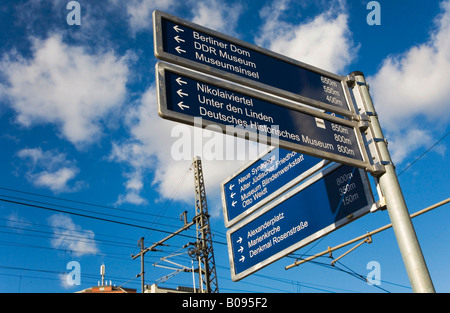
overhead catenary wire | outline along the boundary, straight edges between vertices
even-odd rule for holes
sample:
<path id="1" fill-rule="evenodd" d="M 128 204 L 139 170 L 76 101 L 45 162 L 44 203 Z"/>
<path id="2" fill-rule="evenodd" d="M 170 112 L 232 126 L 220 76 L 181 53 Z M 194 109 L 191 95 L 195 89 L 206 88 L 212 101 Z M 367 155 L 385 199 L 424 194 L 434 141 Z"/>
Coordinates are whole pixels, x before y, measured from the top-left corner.
<path id="1" fill-rule="evenodd" d="M 447 132 L 437 141 L 423 153 L 419 156 L 412 162 L 401 171 L 397 176 L 400 176 L 412 166 L 429 152 L 442 141 L 450 134 L 450 132 Z"/>
<path id="2" fill-rule="evenodd" d="M 0 218 L 0 220 L 3 220 L 7 223 L 15 223 L 12 225 L 0 225 L 0 228 L 5 228 L 15 230 L 11 232 L 0 231 L 3 234 L 11 234 L 16 238 L 21 236 L 25 236 L 37 238 L 59 239 L 65 243 L 76 242 L 94 243 L 113 247 L 129 249 L 130 247 L 134 247 L 133 240 L 126 238 L 108 234 L 96 233 L 96 238 L 87 237 L 82 234 L 92 234 L 91 231 L 83 230 L 39 224 L 23 221 L 19 221 L 12 219 Z M 17 246 L 65 251 L 69 251 L 77 253 L 102 256 L 115 255 L 129 256 L 129 253 L 114 253 L 110 252 L 106 253 L 73 249 L 68 247 L 62 248 L 38 246 L 34 245 L 4 241 L 0 241 L 0 245 L 15 245 Z M 30 226 L 35 226 L 45 228 L 49 228 L 53 230 L 53 232 L 43 230 L 31 229 Z M 98 235 L 109 239 L 101 239 L 97 238 Z M 19 227 L 18 224 L 23 224 L 23 227 Z"/>
<path id="3" fill-rule="evenodd" d="M 176 221 L 180 219 L 170 216 L 164 216 L 160 214 L 156 214 L 147 212 L 137 211 L 123 208 L 119 208 L 102 204 L 95 203 L 64 198 L 46 195 L 38 193 L 0 186 L 0 190 L 2 190 L 14 193 L 18 193 L 26 195 L 40 198 L 44 198 L 66 202 L 79 204 L 87 206 L 95 207 L 110 210 L 129 213 L 156 217 Z M 38 203 L 48 204 L 50 203 L 34 200 L 30 200 L 26 199 L 28 201 Z M 12 198 L 21 199 L 26 200 L 23 198 L 5 195 L 0 195 L 5 197 Z M 66 207 L 66 206 L 58 204 L 50 204 L 55 206 Z"/>
<path id="4" fill-rule="evenodd" d="M 126 222 L 108 219 L 106 218 L 89 215 L 70 211 L 53 208 L 48 207 L 40 205 L 35 205 L 33 204 L 16 201 L 0 198 L 0 201 L 3 202 L 18 205 L 25 206 L 51 211 L 73 215 L 86 218 L 94 219 L 100 221 L 117 224 L 119 225 L 126 226 L 143 229 L 147 230 L 151 230 L 159 232 L 169 234 L 173 232 L 164 230 L 146 226 L 134 224 Z M 186 238 L 196 239 L 196 237 L 194 236 L 183 234 L 179 234 L 179 236 L 188 237 Z M 222 245 L 227 245 L 226 243 L 218 241 L 212 241 L 215 243 Z"/>
<path id="5" fill-rule="evenodd" d="M 191 171 L 192 167 L 192 163 L 191 163 L 188 169 L 184 174 L 177 185 L 174 189 L 167 203 L 166 204 L 155 217 L 154 221 L 150 223 L 157 224 L 159 220 L 170 206 L 172 203 L 175 197 L 185 180 L 189 172 Z M 144 238 L 149 236 L 149 230 L 147 230 L 143 237 L 145 237 Z"/>
<path id="6" fill-rule="evenodd" d="M 81 208 L 77 208 L 71 207 L 64 205 L 50 203 L 23 198 L 6 195 L 1 195 L 0 193 L 0 197 L 6 197 L 11 199 L 24 201 L 34 203 L 41 204 L 47 206 L 51 206 L 72 210 L 93 214 L 97 215 L 100 214 L 104 217 L 105 216 L 119 218 L 137 222 L 157 225 L 167 227 L 172 227 L 170 228 L 177 227 L 177 226 L 173 224 L 165 224 L 153 222 L 149 222 L 144 220 L 128 217 L 101 212 L 88 210 Z M 161 232 L 165 232 L 165 231 L 161 229 L 157 229 L 157 231 Z M 108 237 L 112 237 L 109 234 Z M 178 220 L 180 219 L 176 219 L 174 220 Z M 15 221 L 10 221 L 13 222 Z M 137 226 L 139 225 L 134 225 Z"/>
<path id="7" fill-rule="evenodd" d="M 305 285 L 300 285 L 304 287 L 309 287 Z M 321 289 L 319 288 L 321 287 L 317 288 L 317 290 Z M 299 284 L 299 282 L 295 282 L 298 284 Z M 322 291 L 326 291 L 328 290 L 324 290 Z"/>
<path id="8" fill-rule="evenodd" d="M 332 270 L 333 270 L 348 274 L 357 278 L 365 282 L 367 282 L 367 281 L 364 275 L 356 273 L 356 272 L 348 267 L 338 260 L 337 261 L 333 263 L 333 265 L 328 262 L 323 262 L 315 260 L 310 260 L 309 263 L 322 267 Z M 380 280 L 380 282 L 381 282 L 399 287 L 405 288 L 410 290 L 413 289 L 409 286 L 406 286 L 401 284 L 388 281 L 384 280 Z M 305 254 L 301 254 L 303 255 L 299 257 L 294 255 L 289 255 L 288 258 L 299 259 L 306 255 Z M 347 268 L 347 270 L 340 267 L 336 266 L 336 262 Z M 329 288 L 339 289 L 343 291 L 350 291 L 345 289 L 339 288 L 331 287 Z M 332 258 L 332 256 L 320 256 L 320 257 L 330 259 L 328 258 Z M 386 290 L 384 291 L 388 292 L 390 291 Z"/>
<path id="9" fill-rule="evenodd" d="M 384 226 L 360 236 L 341 244 L 334 247 L 330 247 L 326 250 L 305 259 L 299 260 L 290 265 L 286 266 L 285 269 L 290 269 L 294 267 L 315 259 L 316 258 L 332 252 L 346 246 L 351 244 L 362 240 L 368 237 L 376 234 L 392 227 L 392 223 L 391 223 Z M 450 197 L 444 200 L 426 208 L 415 213 L 410 215 L 410 218 L 413 218 L 450 202 Z"/>
<path id="10" fill-rule="evenodd" d="M 0 190 L 11 192 L 24 194 L 36 197 L 48 198 L 49 199 L 79 204 L 89 206 L 124 212 L 143 215 L 152 216 L 159 216 L 159 218 L 174 220 L 178 220 L 177 218 L 173 217 L 159 215 L 147 212 L 136 211 L 123 208 L 118 208 L 101 204 L 91 203 L 93 202 L 82 201 L 64 198 L 52 196 L 36 193 L 0 186 Z"/>
<path id="11" fill-rule="evenodd" d="M 419 215 L 419 212 L 418 212 L 413 215 L 415 216 Z M 446 201 L 448 202 L 448 198 Z M 428 210 L 430 209 L 429 207 Z M 427 210 L 426 208 L 425 210 Z M 445 201 L 444 200 L 444 202 L 445 202 Z M 305 285 L 305 287 L 306 287 L 306 286 Z"/>
<path id="12" fill-rule="evenodd" d="M 16 242 L 8 241 L 0 241 L 0 246 L 5 246 L 30 249 L 37 249 L 57 251 L 79 253 L 83 255 L 98 256 L 104 258 L 108 258 L 129 261 L 129 253 L 122 253 L 107 251 L 103 252 L 97 251 L 91 251 L 87 252 L 84 250 L 79 250 L 71 248 L 68 248 L 45 246 L 33 244 Z M 150 260 L 159 260 L 159 257 L 155 255 L 148 258 L 152 259 L 145 262 L 151 265 L 154 261 Z M 33 236 L 35 237 L 46 238 L 50 238 L 43 236 Z M 165 250 L 161 252 L 172 252 Z M 186 259 L 181 259 L 179 260 L 183 261 Z"/>
<path id="13" fill-rule="evenodd" d="M 346 268 L 346 270 L 342 270 L 341 268 L 342 271 L 347 273 L 352 276 L 364 282 L 367 282 L 367 280 L 365 276 L 357 273 L 351 269 L 347 266 L 346 266 L 341 262 L 338 260 L 337 259 L 337 263 Z M 376 284 L 372 284 L 372 286 L 379 289 L 384 291 L 388 293 L 390 293 L 391 292 L 384 288 Z M 333 266 L 335 266 L 334 264 Z"/>
<path id="14" fill-rule="evenodd" d="M 415 216 L 419 214 L 419 212 L 418 212 L 414 214 Z M 302 287 L 306 287 L 308 286 L 304 286 Z M 430 209 L 429 207 L 428 210 Z M 425 210 L 427 210 L 426 208 Z M 447 199 L 447 201 L 448 201 L 448 200 Z M 298 282 L 297 283 L 298 285 Z M 325 290 L 324 289 L 324 291 L 325 291 Z"/>
<path id="15" fill-rule="evenodd" d="M 48 228 L 57 230 L 68 231 L 75 231 L 79 234 L 84 233 L 90 234 L 92 232 L 89 230 L 78 229 L 74 230 L 73 228 L 60 227 L 62 226 L 47 225 L 38 223 L 19 220 L 18 220 L 14 218 L 1 218 L 0 216 L 0 220 L 6 221 L 7 226 L 11 228 L 14 227 L 11 225 L 16 225 L 20 224 L 24 225 L 21 229 L 26 231 L 28 226 L 35 226 L 39 228 Z M 111 239 L 126 240 L 130 242 L 130 244 L 134 242 L 135 241 L 125 237 L 115 235 L 107 234 L 96 232 L 96 236 L 103 236 L 107 237 Z M 1 227 L 6 227 L 4 226 L 0 226 Z"/>
<path id="16" fill-rule="evenodd" d="M 443 138 L 442 138 L 426 151 L 400 172 L 399 176 L 407 170 L 418 161 L 427 153 L 433 148 L 440 142 L 449 134 L 447 133 L 446 133 Z M 151 216 L 158 216 L 158 215 L 147 213 L 138 212 L 129 210 L 120 210 L 123 211 L 127 211 L 135 213 L 146 214 L 150 215 Z M 178 218 L 177 218 L 162 216 L 162 218 L 169 218 L 174 220 L 178 220 Z M 79 203 L 83 203 L 85 202 L 77 201 L 72 201 L 70 202 Z M 54 198 L 60 200 L 62 200 L 60 198 L 52 197 L 48 196 L 48 198 Z M 98 205 L 99 207 L 112 208 L 106 206 Z M 94 205 L 92 204 L 86 203 L 89 205 Z M 313 260 L 312 263 L 316 263 Z M 0 187 L 0 189 L 5 189 L 3 188 Z M 118 208 L 114 208 L 112 209 L 116 209 Z M 404 288 L 408 288 L 410 287 L 406 287 Z M 393 283 L 392 283 L 392 284 L 396 285 Z"/>
<path id="17" fill-rule="evenodd" d="M 308 288 L 312 288 L 310 289 L 326 292 L 334 292 L 330 289 L 336 289 L 334 287 L 328 286 L 317 286 L 311 285 L 313 286 L 309 286 L 307 285 L 311 283 L 296 282 L 290 283 L 292 284 L 296 284 L 302 287 Z M 288 292 L 285 290 L 277 289 L 275 290 L 281 291 Z M 271 279 L 278 279 L 275 277 L 268 277 Z M 261 276 L 264 278 L 268 278 L 267 276 L 265 277 Z M 224 279 L 224 277 L 221 277 L 221 279 Z M 269 288 L 274 289 L 271 287 L 266 287 Z M 258 275 L 260 274 L 255 274 Z M 288 283 L 290 282 L 285 282 Z M 122 285 L 124 285 L 123 283 Z M 327 289 L 328 287 L 329 289 Z M 250 284 L 251 286 L 251 283 Z"/>
<path id="18" fill-rule="evenodd" d="M 125 219 L 132 221 L 137 221 L 145 223 L 154 224 L 162 226 L 171 227 L 176 227 L 176 226 L 169 224 L 163 224 L 151 222 L 144 221 L 141 219 L 134 218 L 123 216 L 108 213 L 102 212 L 93 211 L 80 208 L 76 208 L 63 205 L 45 202 L 34 200 L 6 195 L 0 194 L 0 197 L 4 197 L 12 199 L 34 203 L 62 208 L 66 209 L 77 210 L 77 211 L 89 213 L 94 214 L 101 214 L 102 216 L 106 216 L 118 218 Z"/>
<path id="19" fill-rule="evenodd" d="M 41 236 L 35 233 L 42 234 L 46 234 L 50 236 L 42 236 L 45 238 L 58 239 L 66 241 L 72 241 L 88 243 L 93 243 L 113 245 L 113 246 L 120 247 L 129 248 L 134 246 L 132 244 L 126 243 L 109 240 L 104 239 L 100 239 L 88 238 L 84 236 L 72 234 L 65 233 L 49 232 L 41 230 L 37 230 L 8 226 L 4 226 L 0 225 L 1 228 L 8 228 L 20 231 L 25 231 L 33 233 L 31 234 L 20 233 L 17 235 L 32 236 Z M 10 232 L 0 231 L 0 233 L 4 233 L 17 234 L 17 232 Z"/>
<path id="20" fill-rule="evenodd" d="M 161 229 L 157 229 L 148 227 L 144 227 L 140 225 L 132 224 L 106 218 L 100 218 L 91 214 L 102 214 L 98 212 L 94 212 L 82 209 L 66 206 L 62 206 L 57 204 L 45 203 L 41 201 L 38 201 L 8 196 L 3 196 L 5 197 L 24 201 L 16 201 L 9 199 L 4 199 L 0 200 L 6 203 L 21 205 L 64 213 L 69 214 L 73 214 L 78 216 L 91 218 L 103 221 L 111 222 L 129 226 L 140 227 L 148 230 L 149 229 L 159 232 L 171 233 Z M 18 229 L 14 228 L 11 228 L 21 231 L 43 232 L 49 235 L 43 236 L 39 235 L 34 237 L 40 237 L 53 238 L 50 236 L 55 236 L 59 235 L 48 232 L 26 229 L 24 228 Z M 65 234 L 60 234 L 66 238 L 70 238 L 70 240 L 78 240 L 74 237 L 80 237 L 80 236 L 68 236 Z M 81 251 L 74 251 L 76 250 L 65 248 L 67 249 L 60 249 L 58 250 L 77 252 L 83 252 Z M 70 211 L 52 208 L 52 206 L 61 207 L 59 208 L 69 209 Z M 9 219 L 10 222 L 20 223 L 22 221 L 16 221 Z M 216 243 L 226 245 L 226 243 L 216 241 Z M 104 254 L 93 253 L 96 255 L 107 256 Z M 121 216 L 113 215 L 108 215 L 111 216 L 123 218 Z M 194 239 L 196 237 L 190 236 L 183 236 Z M 33 248 L 45 248 L 43 247 L 33 246 Z M 36 205 L 36 203 L 43 204 L 47 205 Z M 82 240 L 87 240 L 81 236 L 81 241 Z M 26 202 L 33 202 L 33 204 L 25 203 Z M 169 226 L 175 227 L 174 225 L 164 225 Z M 6 241 L 1 244 L 8 244 Z M 77 212 L 83 212 L 82 214 Z M 88 215 L 83 213 L 89 213 Z M 29 233 L 28 236 L 32 236 Z M 29 244 L 27 247 L 31 247 Z"/>
<path id="21" fill-rule="evenodd" d="M 49 270 L 47 269 L 40 269 L 25 267 L 0 265 L 0 269 L 7 270 L 11 270 L 29 272 L 43 273 L 44 274 L 59 275 L 59 278 L 51 277 L 31 277 L 37 279 L 47 279 L 61 281 L 60 275 L 64 275 L 68 273 L 64 271 Z M 89 279 L 95 279 L 98 277 L 97 274 L 93 274 L 82 272 L 80 274 L 81 277 Z M 126 278 L 115 276 L 109 276 L 112 280 L 120 282 L 124 281 L 127 283 L 130 283 L 125 281 L 128 278 Z M 8 274 L 0 273 L 0 275 L 17 276 L 25 277 L 27 275 L 12 274 Z M 92 284 L 96 282 L 90 281 L 86 282 L 83 278 L 83 284 Z"/>

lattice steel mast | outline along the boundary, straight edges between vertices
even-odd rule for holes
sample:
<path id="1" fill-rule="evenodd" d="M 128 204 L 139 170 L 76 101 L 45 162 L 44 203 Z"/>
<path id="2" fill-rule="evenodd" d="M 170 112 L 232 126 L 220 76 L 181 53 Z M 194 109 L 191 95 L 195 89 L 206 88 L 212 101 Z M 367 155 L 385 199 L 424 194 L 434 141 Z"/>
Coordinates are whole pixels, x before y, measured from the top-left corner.
<path id="1" fill-rule="evenodd" d="M 195 216 L 194 220 L 196 224 L 197 240 L 195 250 L 195 254 L 199 262 L 199 277 L 201 288 L 205 288 L 206 293 L 219 293 L 213 248 L 211 231 L 210 227 L 206 196 L 202 165 L 200 157 L 196 156 L 193 160 L 195 187 Z"/>

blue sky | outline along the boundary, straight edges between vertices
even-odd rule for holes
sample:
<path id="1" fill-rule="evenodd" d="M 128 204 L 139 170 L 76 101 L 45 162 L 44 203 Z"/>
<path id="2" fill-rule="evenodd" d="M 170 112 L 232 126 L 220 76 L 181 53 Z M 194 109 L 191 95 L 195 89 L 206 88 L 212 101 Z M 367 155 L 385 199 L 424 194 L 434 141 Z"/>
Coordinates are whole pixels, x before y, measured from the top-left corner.
<path id="1" fill-rule="evenodd" d="M 364 72 L 393 157 L 408 206 L 411 213 L 448 198 L 450 189 L 448 181 L 449 166 L 448 149 L 450 82 L 450 1 L 380 1 L 381 25 L 367 25 L 367 1 L 286 0 L 260 1 L 175 0 L 81 1 L 81 25 L 67 25 L 67 0 L 30 0 L 26 1 L 1 1 L 0 10 L 0 199 L 0 215 L 0 292 L 72 292 L 97 285 L 100 265 L 105 263 L 107 279 L 118 285 L 139 289 L 140 261 L 131 259 L 130 254 L 138 252 L 137 241 L 145 236 L 147 246 L 183 226 L 178 216 L 187 209 L 190 220 L 194 214 L 194 186 L 190 159 L 174 160 L 170 150 L 176 139 L 170 134 L 177 124 L 158 117 L 156 107 L 152 20 L 152 10 L 158 9 L 337 74 L 346 75 L 356 70 Z M 226 292 L 412 292 L 392 229 L 375 235 L 370 245 L 365 244 L 344 258 L 337 268 L 329 268 L 330 259 L 320 258 L 321 264 L 310 263 L 288 270 L 283 269 L 299 256 L 317 253 L 389 223 L 387 211 L 371 213 L 239 282 L 231 281 L 219 187 L 221 182 L 249 161 L 240 151 L 234 160 L 208 160 L 202 155 L 220 291 Z M 436 291 L 450 292 L 448 221 L 448 204 L 413 220 Z M 174 271 L 151 265 L 170 253 L 185 253 L 171 259 L 189 268 L 192 261 L 181 246 L 194 239 L 195 231 L 191 230 L 169 242 L 162 252 L 146 253 L 146 283 L 151 283 Z M 368 275 L 367 263 L 377 260 L 381 270 L 381 289 L 370 285 L 350 274 Z M 66 285 L 65 279 L 70 261 L 77 261 L 81 267 L 81 285 Z M 181 272 L 161 285 L 172 289 L 178 285 L 192 286 L 192 275 Z M 199 152 L 212 135 L 184 127 L 194 135 L 193 151 Z"/>

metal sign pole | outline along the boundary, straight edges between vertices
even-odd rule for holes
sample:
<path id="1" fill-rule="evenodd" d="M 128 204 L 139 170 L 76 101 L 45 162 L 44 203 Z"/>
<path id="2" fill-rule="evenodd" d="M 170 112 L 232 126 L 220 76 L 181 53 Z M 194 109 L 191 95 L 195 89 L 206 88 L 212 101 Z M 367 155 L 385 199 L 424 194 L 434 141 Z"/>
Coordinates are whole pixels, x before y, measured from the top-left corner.
<path id="1" fill-rule="evenodd" d="M 414 292 L 427 292 L 431 293 L 435 291 L 425 260 L 416 235 L 401 189 L 387 146 L 380 124 L 373 105 L 365 79 L 364 74 L 360 72 L 354 72 L 349 75 L 354 77 L 356 81 L 356 87 L 359 92 L 360 98 L 366 112 L 370 117 L 372 130 L 373 130 L 381 157 L 382 162 L 385 166 L 386 172 L 378 177 L 380 187 L 385 197 L 387 209 L 389 214 L 399 247 L 412 288 Z"/>

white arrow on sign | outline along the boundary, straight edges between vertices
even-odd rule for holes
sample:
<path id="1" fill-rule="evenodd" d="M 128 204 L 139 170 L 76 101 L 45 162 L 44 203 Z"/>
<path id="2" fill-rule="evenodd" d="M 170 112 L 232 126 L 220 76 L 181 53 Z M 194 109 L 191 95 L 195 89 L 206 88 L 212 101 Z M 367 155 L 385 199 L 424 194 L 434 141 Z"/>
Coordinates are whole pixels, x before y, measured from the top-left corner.
<path id="1" fill-rule="evenodd" d="M 186 53 L 186 51 L 180 48 L 182 47 L 178 46 L 174 49 L 180 54 L 182 53 Z"/>
<path id="2" fill-rule="evenodd" d="M 174 39 L 178 42 L 176 43 L 185 42 L 185 40 L 181 38 L 177 35 L 177 36 L 174 37 Z"/>
<path id="3" fill-rule="evenodd" d="M 235 205 L 237 202 L 238 201 L 233 201 L 232 204 L 233 207 L 235 207 Z"/>
<path id="4" fill-rule="evenodd" d="M 237 239 L 237 243 L 241 243 L 242 241 L 242 237 L 239 237 L 238 241 Z"/>
<path id="5" fill-rule="evenodd" d="M 233 184 L 232 183 L 229 187 L 229 190 L 232 190 L 235 185 Z"/>
<path id="6" fill-rule="evenodd" d="M 230 198 L 235 198 L 233 197 L 237 194 L 233 192 L 233 194 L 232 192 L 230 196 L 232 197 Z"/>
<path id="7" fill-rule="evenodd" d="M 238 251 L 238 252 L 242 253 L 244 249 L 241 245 L 240 248 Z"/>
<path id="8" fill-rule="evenodd" d="M 189 109 L 189 106 L 188 105 L 184 105 L 183 102 L 184 101 L 180 101 L 177 105 L 181 108 L 180 109 L 184 110 L 185 108 L 188 109 Z"/>
<path id="9" fill-rule="evenodd" d="M 182 30 L 178 25 L 175 25 L 173 28 L 177 33 L 182 32 L 184 32 L 183 28 Z"/>
<path id="10" fill-rule="evenodd" d="M 182 84 L 186 84 L 188 83 L 184 81 L 180 78 L 182 77 L 178 77 L 176 80 L 177 83 L 181 86 Z"/>
<path id="11" fill-rule="evenodd" d="M 182 99 L 184 96 L 188 96 L 188 94 L 183 92 L 182 89 L 179 89 L 177 92 L 177 93 Z"/>
<path id="12" fill-rule="evenodd" d="M 240 262 L 244 262 L 245 261 L 245 257 L 243 255 L 239 260 Z"/>

